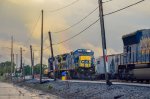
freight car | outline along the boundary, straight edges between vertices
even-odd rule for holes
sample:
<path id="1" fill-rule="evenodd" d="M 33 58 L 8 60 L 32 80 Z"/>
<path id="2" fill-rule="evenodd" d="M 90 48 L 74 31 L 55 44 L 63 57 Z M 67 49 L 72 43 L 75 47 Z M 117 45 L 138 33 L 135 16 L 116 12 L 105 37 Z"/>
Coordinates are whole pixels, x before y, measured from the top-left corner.
<path id="1" fill-rule="evenodd" d="M 118 74 L 120 79 L 133 80 L 141 80 L 141 81 L 145 80 L 149 81 L 150 79 L 150 29 L 142 29 L 144 30 L 139 30 L 133 33 L 125 35 L 122 38 L 124 46 L 123 55 L 123 64 L 120 64 L 118 67 Z"/>
<path id="2" fill-rule="evenodd" d="M 123 55 L 121 54 L 113 54 L 111 55 L 107 55 L 107 65 L 106 63 L 107 66 L 106 67 L 107 73 L 110 79 L 116 79 L 118 74 L 118 65 L 120 65 L 122 61 L 122 60 L 119 59 L 124 59 L 119 57 Z M 105 79 L 105 71 L 103 56 L 100 57 L 96 59 L 96 64 L 95 68 L 96 74 L 97 75 L 96 79 Z"/>
<path id="3" fill-rule="evenodd" d="M 108 55 L 108 64 L 107 73 L 109 74 L 110 78 L 117 78 L 123 80 L 129 80 L 134 81 L 132 80 L 142 81 L 144 80 L 149 81 L 150 79 L 150 29 L 142 29 L 144 30 L 139 30 L 133 33 L 128 34 L 123 36 L 122 38 L 124 46 L 123 49 L 123 53 L 119 54 Z M 104 76 L 105 71 L 104 73 L 103 57 L 101 57 L 97 59 L 96 67 L 96 71 L 100 76 L 101 80 Z"/>
<path id="4" fill-rule="evenodd" d="M 92 50 L 86 49 L 78 49 L 72 52 L 60 55 L 55 56 L 54 61 L 52 61 L 52 58 L 49 58 L 48 61 L 49 65 L 50 69 L 49 67 L 49 72 L 46 74 L 51 75 L 53 75 L 53 70 L 55 70 L 56 77 L 59 78 L 60 78 L 62 73 L 65 71 L 67 74 L 69 78 L 82 78 L 91 77 L 91 75 L 95 73 L 94 56 L 94 52 Z"/>

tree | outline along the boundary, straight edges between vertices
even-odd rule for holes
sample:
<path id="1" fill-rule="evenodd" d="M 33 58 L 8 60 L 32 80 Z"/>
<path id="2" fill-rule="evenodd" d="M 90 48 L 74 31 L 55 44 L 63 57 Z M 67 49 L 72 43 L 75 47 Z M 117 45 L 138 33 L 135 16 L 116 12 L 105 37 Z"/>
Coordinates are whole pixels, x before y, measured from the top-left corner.
<path id="1" fill-rule="evenodd" d="M 4 73 L 11 73 L 11 62 L 9 61 L 5 61 L 7 62 L 1 62 L 0 65 L 0 73 L 1 77 Z M 14 71 L 15 64 L 13 63 L 12 71 Z"/>
<path id="2" fill-rule="evenodd" d="M 25 66 L 24 67 L 24 71 L 25 75 L 31 75 L 31 66 L 27 65 Z"/>
<path id="3" fill-rule="evenodd" d="M 33 69 L 34 70 L 34 74 L 40 74 L 40 68 L 41 64 L 36 64 Z M 44 73 L 44 71 L 47 67 L 47 65 L 43 64 L 42 66 L 42 70 Z"/>

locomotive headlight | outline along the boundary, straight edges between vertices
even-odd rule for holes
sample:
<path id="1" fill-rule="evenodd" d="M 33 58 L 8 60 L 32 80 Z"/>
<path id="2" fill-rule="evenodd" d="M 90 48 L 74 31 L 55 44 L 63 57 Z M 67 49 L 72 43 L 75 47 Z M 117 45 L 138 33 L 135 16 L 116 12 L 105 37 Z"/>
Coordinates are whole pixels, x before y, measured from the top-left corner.
<path id="1" fill-rule="evenodd" d="M 85 70 L 81 69 L 81 73 L 82 72 Z"/>
<path id="2" fill-rule="evenodd" d="M 91 52 L 91 50 L 87 50 L 86 52 Z"/>
<path id="3" fill-rule="evenodd" d="M 90 69 L 90 73 L 91 72 L 94 70 Z"/>

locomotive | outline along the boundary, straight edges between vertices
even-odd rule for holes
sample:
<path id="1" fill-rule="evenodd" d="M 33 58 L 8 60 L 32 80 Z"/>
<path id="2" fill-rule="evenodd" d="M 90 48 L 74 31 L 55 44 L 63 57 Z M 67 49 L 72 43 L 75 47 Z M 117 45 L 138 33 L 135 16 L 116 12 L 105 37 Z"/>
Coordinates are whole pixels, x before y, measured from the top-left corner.
<path id="1" fill-rule="evenodd" d="M 55 71 L 55 75 L 58 79 L 59 78 L 61 77 L 63 72 L 67 72 L 67 74 L 69 77 L 70 78 L 84 78 L 91 77 L 91 75 L 95 73 L 94 56 L 94 52 L 92 50 L 86 49 L 78 49 L 74 51 L 72 51 L 72 52 L 59 55 L 58 55 L 54 57 L 54 62 L 52 58 L 50 58 L 48 59 L 49 67 L 50 67 L 48 71 L 44 74 L 48 74 L 48 76 L 52 77 L 53 73 L 53 71 Z"/>
<path id="2" fill-rule="evenodd" d="M 133 33 L 132 33 L 122 36 L 123 44 L 123 53 L 110 55 L 106 56 L 108 57 L 108 73 L 111 79 L 116 78 L 123 80 L 128 80 L 135 81 L 133 80 L 141 81 L 145 81 L 143 80 L 149 81 L 150 79 L 150 29 L 142 29 L 144 30 L 139 30 Z M 96 67 L 96 71 L 101 77 L 102 78 L 104 77 L 104 73 L 103 58 L 101 57 L 97 59 Z"/>
<path id="3" fill-rule="evenodd" d="M 107 75 L 108 73 L 110 79 L 115 79 L 128 80 L 135 81 L 133 80 L 142 81 L 150 81 L 150 29 L 142 29 L 126 35 L 122 36 L 123 44 L 123 53 L 117 54 L 107 55 Z M 48 74 L 48 76 L 53 75 L 53 71 L 55 71 L 57 79 L 61 77 L 62 72 L 66 71 L 71 78 L 88 78 L 94 75 L 95 79 L 105 79 L 105 73 L 103 57 L 100 57 L 96 59 L 96 64 L 95 62 L 94 53 L 92 50 L 86 49 L 77 49 L 77 50 L 67 53 L 60 55 L 55 56 L 54 59 L 50 58 L 48 59 L 49 67 L 50 67 L 45 74 Z"/>
<path id="4" fill-rule="evenodd" d="M 118 67 L 118 72 L 120 79 L 135 80 L 147 80 L 147 82 L 150 78 L 150 29 L 142 29 L 144 30 L 139 30 L 133 33 L 126 35 L 125 35 L 122 37 L 124 46 L 124 52 L 123 56 L 124 56 L 123 60 L 123 64 L 120 64 Z"/>

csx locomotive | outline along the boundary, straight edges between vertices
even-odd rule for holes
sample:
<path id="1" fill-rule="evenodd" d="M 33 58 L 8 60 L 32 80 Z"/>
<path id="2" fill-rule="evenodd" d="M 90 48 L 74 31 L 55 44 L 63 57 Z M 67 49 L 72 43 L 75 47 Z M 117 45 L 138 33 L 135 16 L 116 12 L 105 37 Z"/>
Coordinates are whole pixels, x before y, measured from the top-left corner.
<path id="1" fill-rule="evenodd" d="M 124 46 L 123 47 L 123 53 L 119 54 L 108 55 L 108 73 L 111 78 L 116 78 L 120 79 L 131 80 L 131 81 L 135 80 L 139 81 L 139 80 L 143 81 L 144 80 L 149 81 L 150 79 L 150 29 L 142 29 L 144 30 L 139 30 L 133 33 L 128 34 L 123 36 L 122 38 Z M 101 57 L 97 59 L 96 72 L 101 75 L 101 79 L 102 78 L 104 77 L 104 73 L 103 58 Z"/>
<path id="2" fill-rule="evenodd" d="M 150 79 L 150 29 L 143 29 L 132 33 L 122 36 L 123 44 L 123 53 L 110 55 L 107 55 L 107 73 L 111 79 L 118 79 L 129 80 L 134 81 L 132 80 L 142 81 L 144 80 L 149 81 Z M 58 78 L 61 77 L 61 73 L 65 71 L 69 74 L 71 78 L 81 78 L 90 77 L 91 75 L 95 75 L 95 79 L 97 77 L 100 79 L 104 79 L 105 77 L 104 64 L 103 57 L 100 57 L 96 59 L 96 64 L 94 61 L 94 53 L 92 50 L 84 49 L 78 49 L 72 52 L 60 55 L 57 55 L 55 58 L 54 63 L 52 63 L 52 59 L 50 57 L 49 60 L 49 72 L 47 73 L 51 74 L 54 69 Z"/>
<path id="3" fill-rule="evenodd" d="M 58 55 L 54 57 L 54 61 L 52 61 L 52 58 L 49 58 L 48 63 L 49 61 L 49 72 L 47 71 L 49 73 L 44 73 L 49 75 L 49 76 L 53 75 L 53 70 L 55 71 L 55 75 L 58 79 L 59 77 L 60 79 L 62 72 L 66 71 L 69 77 L 72 78 L 84 78 L 89 77 L 93 74 L 95 73 L 94 56 L 94 52 L 92 50 L 86 49 L 78 49 L 74 51 L 72 51 L 72 52 L 59 55 Z"/>

